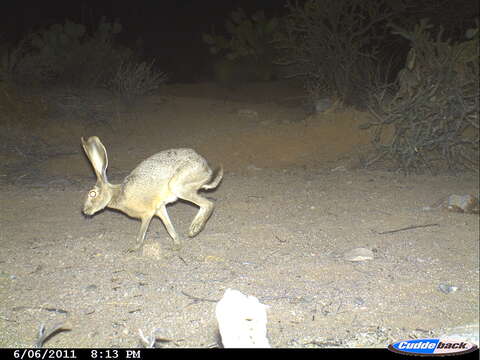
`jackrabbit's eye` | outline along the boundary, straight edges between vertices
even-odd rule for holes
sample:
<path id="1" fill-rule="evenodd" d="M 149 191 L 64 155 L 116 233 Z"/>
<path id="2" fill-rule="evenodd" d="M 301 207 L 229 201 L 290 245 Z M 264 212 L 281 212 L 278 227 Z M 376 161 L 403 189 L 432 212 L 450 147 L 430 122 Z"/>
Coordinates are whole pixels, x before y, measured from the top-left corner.
<path id="1" fill-rule="evenodd" d="M 93 198 L 97 196 L 97 192 L 95 190 L 91 190 L 88 195 L 89 195 L 90 198 Z"/>

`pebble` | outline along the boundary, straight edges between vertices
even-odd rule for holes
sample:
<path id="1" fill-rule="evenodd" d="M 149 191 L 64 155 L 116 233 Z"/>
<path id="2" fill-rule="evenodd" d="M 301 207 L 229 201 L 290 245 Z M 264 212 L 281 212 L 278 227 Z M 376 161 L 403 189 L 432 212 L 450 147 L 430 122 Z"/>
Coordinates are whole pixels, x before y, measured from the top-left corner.
<path id="1" fill-rule="evenodd" d="M 446 294 L 452 293 L 457 291 L 459 287 L 448 284 L 439 284 L 438 289 L 439 287 L 439 290 Z"/>
<path id="2" fill-rule="evenodd" d="M 344 254 L 344 259 L 348 261 L 355 262 L 359 262 L 369 260 L 373 260 L 374 256 L 374 254 L 371 250 L 364 248 L 356 248 L 349 251 Z"/>

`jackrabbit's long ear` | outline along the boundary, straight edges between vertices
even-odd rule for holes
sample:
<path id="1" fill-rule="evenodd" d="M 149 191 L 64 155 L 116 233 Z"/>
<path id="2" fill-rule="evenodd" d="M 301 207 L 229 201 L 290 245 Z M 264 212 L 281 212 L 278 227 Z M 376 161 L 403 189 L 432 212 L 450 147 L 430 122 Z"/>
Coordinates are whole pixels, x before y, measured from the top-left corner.
<path id="1" fill-rule="evenodd" d="M 97 136 L 91 136 L 86 142 L 83 137 L 81 139 L 83 148 L 86 154 L 92 165 L 97 177 L 98 182 L 107 183 L 106 170 L 108 166 L 108 159 L 106 149 Z"/>

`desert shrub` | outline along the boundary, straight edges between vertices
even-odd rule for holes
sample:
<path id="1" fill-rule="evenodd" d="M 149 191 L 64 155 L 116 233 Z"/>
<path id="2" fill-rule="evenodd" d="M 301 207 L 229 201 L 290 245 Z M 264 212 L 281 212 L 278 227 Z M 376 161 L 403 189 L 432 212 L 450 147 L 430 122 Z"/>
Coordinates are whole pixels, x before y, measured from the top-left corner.
<path id="1" fill-rule="evenodd" d="M 15 78 L 15 74 L 16 68 L 20 61 L 24 57 L 26 50 L 25 45 L 25 41 L 21 41 L 17 44 L 12 46 L 6 42 L 0 42 L 0 82 L 6 82 L 10 84 L 14 82 Z M 1 35 L 0 38 L 1 41 Z"/>
<path id="2" fill-rule="evenodd" d="M 313 102 L 324 96 L 331 96 L 336 97 L 348 104 L 362 102 L 365 88 L 371 80 L 371 74 L 375 71 L 381 46 L 388 33 L 384 26 L 395 12 L 386 0 L 373 1 L 355 0 L 320 1 L 308 0 L 304 2 L 287 2 L 288 13 L 285 17 L 281 32 L 275 41 L 280 54 L 279 63 L 296 67 L 296 76 L 302 77 L 310 97 Z"/>
<path id="3" fill-rule="evenodd" d="M 111 23 L 102 18 L 94 32 L 90 36 L 83 25 L 74 23 L 68 20 L 63 24 L 55 24 L 46 29 L 39 30 L 28 35 L 23 41 L 25 50 L 18 62 L 15 71 L 15 81 L 22 85 L 55 85 L 59 84 L 77 87 L 94 87 L 106 81 L 112 74 L 112 70 L 121 62 L 122 58 L 129 55 L 129 50 L 115 45 L 115 37 L 121 30 L 121 25 L 116 21 Z"/>
<path id="4" fill-rule="evenodd" d="M 37 126 L 43 121 L 47 114 L 48 108 L 43 98 L 33 96 L 26 94 L 19 90 L 15 84 L 15 76 L 17 65 L 21 60 L 25 52 L 24 42 L 23 41 L 15 45 L 11 45 L 5 42 L 0 43 L 0 123 L 1 131 L 10 130 L 19 125 L 28 123 L 30 128 Z"/>
<path id="5" fill-rule="evenodd" d="M 443 38 L 443 27 L 434 27 L 425 18 L 411 30 L 395 25 L 391 25 L 394 34 L 399 35 L 410 41 L 411 46 L 405 68 L 399 72 L 395 95 L 391 101 L 372 102 L 370 108 L 376 120 L 369 125 L 375 128 L 374 144 L 379 154 L 370 163 L 383 159 L 392 160 L 396 168 L 406 173 L 429 171 L 434 172 L 446 168 L 450 170 L 469 169 L 479 171 L 479 89 L 478 85 L 479 71 L 478 59 L 479 35 L 478 26 L 467 31 L 468 39 L 457 43 Z M 384 142 L 380 140 L 386 127 L 393 127 L 393 135 L 390 141 Z"/>
<path id="6" fill-rule="evenodd" d="M 250 56 L 259 60 L 266 55 L 270 54 L 273 48 L 271 44 L 274 33 L 278 26 L 278 18 L 267 19 L 263 11 L 258 11 L 250 17 L 247 16 L 243 9 L 239 9 L 231 12 L 230 17 L 226 22 L 225 26 L 228 34 L 227 36 L 217 35 L 214 31 L 210 34 L 203 34 L 203 41 L 209 45 L 212 54 L 219 54 L 231 60 L 241 57 Z"/>
<path id="7" fill-rule="evenodd" d="M 116 28 L 114 23 L 109 23 L 101 22 L 98 28 L 94 34 L 79 45 L 72 49 L 67 60 L 63 66 L 62 81 L 75 87 L 95 87 L 102 86 L 113 76 L 115 68 L 121 64 L 124 58 L 131 56 L 131 51 L 124 47 L 118 45 L 115 40 L 115 36 L 120 27 Z"/>
<path id="8" fill-rule="evenodd" d="M 241 8 L 231 12 L 230 17 L 225 23 L 226 35 L 218 35 L 214 30 L 209 34 L 202 34 L 203 40 L 209 46 L 211 54 L 217 57 L 214 67 L 214 74 L 217 80 L 223 83 L 234 82 L 241 79 L 252 81 L 254 80 L 261 81 L 269 80 L 274 76 L 273 65 L 274 53 L 275 49 L 272 43 L 276 31 L 277 31 L 279 23 L 278 19 L 274 17 L 268 19 L 265 15 L 263 11 L 258 11 L 249 17 Z"/>
<path id="9" fill-rule="evenodd" d="M 121 100 L 127 104 L 133 104 L 138 97 L 149 94 L 159 88 L 167 79 L 167 75 L 154 67 L 154 61 L 149 62 L 139 61 L 133 58 L 128 58 L 119 64 L 111 79 L 107 85 L 108 89 L 118 96 Z"/>

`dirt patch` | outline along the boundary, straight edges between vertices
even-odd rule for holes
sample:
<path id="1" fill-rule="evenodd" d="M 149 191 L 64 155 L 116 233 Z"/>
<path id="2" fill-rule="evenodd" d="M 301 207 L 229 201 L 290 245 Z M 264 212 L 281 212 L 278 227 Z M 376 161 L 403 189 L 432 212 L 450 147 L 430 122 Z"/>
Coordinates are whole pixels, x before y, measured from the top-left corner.
<path id="1" fill-rule="evenodd" d="M 263 83 L 244 92 L 227 93 L 211 84 L 165 88 L 161 94 L 144 100 L 139 107 L 129 111 L 109 107 L 108 112 L 115 115 L 109 123 L 59 121 L 49 123 L 36 134 L 49 144 L 50 157 L 37 158 L 11 146 L 3 146 L 2 158 L 12 159 L 1 175 L 0 258 L 0 347 L 33 346 L 41 323 L 49 328 L 65 320 L 71 324 L 71 331 L 59 333 L 45 344 L 52 347 L 135 347 L 139 345 L 138 329 L 167 340 L 157 345 L 167 347 L 218 347 L 219 341 L 214 306 L 228 287 L 256 297 L 269 306 L 268 336 L 273 347 L 385 346 L 402 338 L 438 336 L 457 326 L 473 326 L 478 335 L 479 299 L 479 215 L 453 213 L 431 206 L 450 194 L 479 194 L 478 175 L 405 176 L 383 170 L 362 170 L 360 165 L 369 148 L 369 133 L 357 129 L 367 118 L 367 114 L 347 109 L 309 118 L 300 107 L 292 107 L 288 100 L 302 95 L 294 87 Z M 157 219 L 151 224 L 144 253 L 129 253 L 140 223 L 108 209 L 87 220 L 81 214 L 82 198 L 95 181 L 92 169 L 81 151 L 79 138 L 96 134 L 104 141 L 110 157 L 109 180 L 119 182 L 142 159 L 165 148 L 186 146 L 196 148 L 212 165 L 223 164 L 226 178 L 215 192 L 205 194 L 216 199 L 216 209 L 203 232 L 193 239 L 183 238 L 183 249 L 175 252 L 163 226 Z M 197 210 L 194 206 L 181 202 L 167 208 L 178 233 L 185 234 Z M 359 246 L 374 251 L 374 260 L 356 263 L 344 260 L 344 253 Z M 455 286 L 457 291 L 446 294 L 438 288 L 443 284 Z M 433 225 L 382 235 L 387 231 L 428 224 Z"/>

